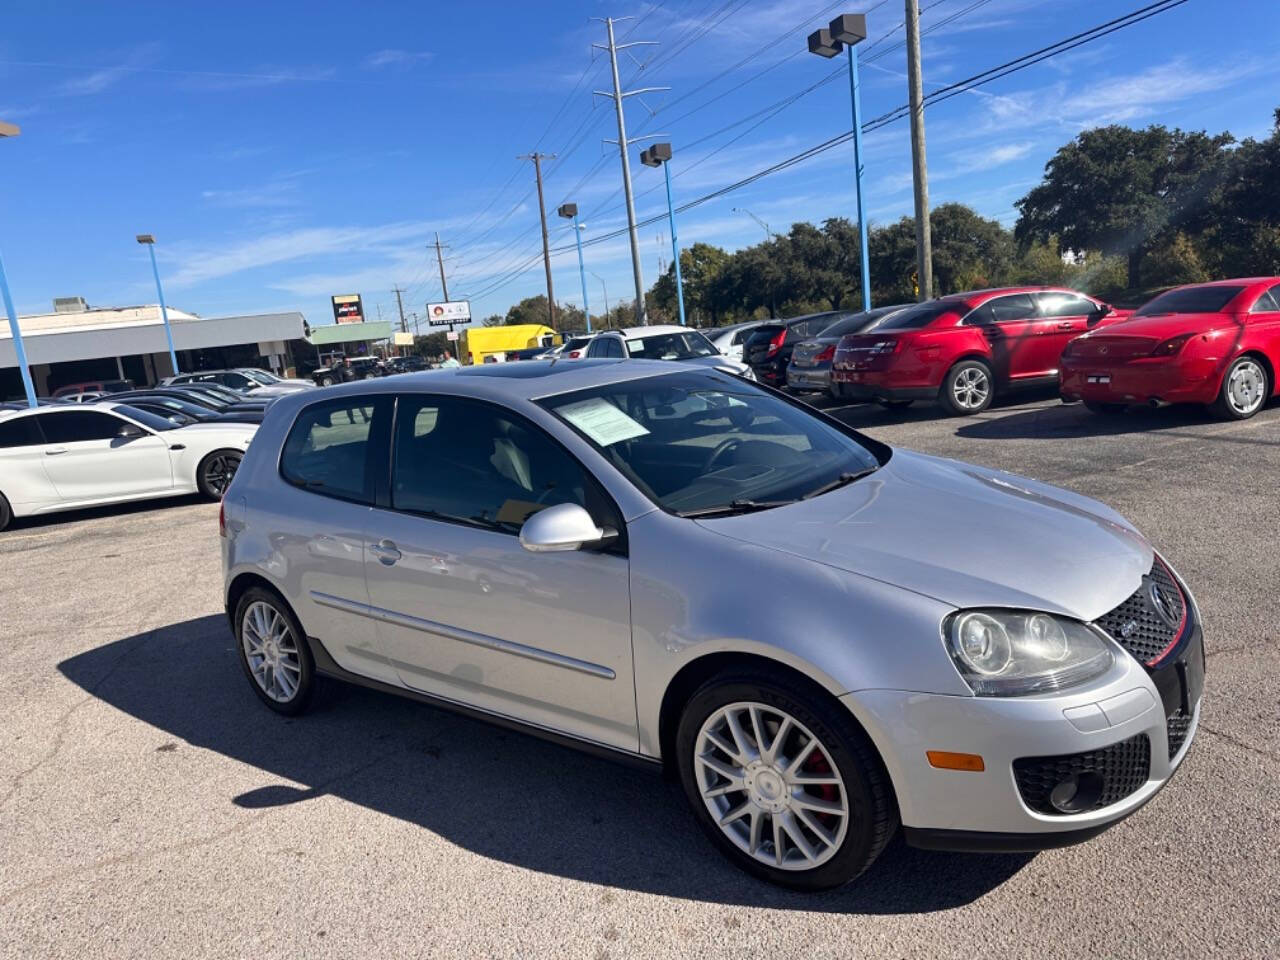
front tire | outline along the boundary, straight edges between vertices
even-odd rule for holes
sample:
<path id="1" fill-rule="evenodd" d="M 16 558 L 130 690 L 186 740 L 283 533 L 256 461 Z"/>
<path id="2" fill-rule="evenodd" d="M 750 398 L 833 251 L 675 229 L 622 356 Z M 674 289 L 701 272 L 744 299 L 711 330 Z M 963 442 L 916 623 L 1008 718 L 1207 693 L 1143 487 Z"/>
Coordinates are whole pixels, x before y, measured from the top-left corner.
<path id="1" fill-rule="evenodd" d="M 289 716 L 297 715 L 306 709 L 315 687 L 315 668 L 302 628 L 288 605 L 279 595 L 263 587 L 251 587 L 237 602 L 234 621 L 239 659 L 246 676 L 259 699 L 274 712 Z"/>
<path id="2" fill-rule="evenodd" d="M 8 527 L 13 518 L 12 510 L 6 498 L 0 493 L 0 532 Z"/>
<path id="3" fill-rule="evenodd" d="M 994 383 L 991 368 L 981 360 L 964 360 L 953 366 L 944 379 L 940 397 L 944 405 L 954 415 L 973 415 L 986 409 L 992 402 L 994 395 Z"/>
<path id="4" fill-rule="evenodd" d="M 803 890 L 828 889 L 855 879 L 874 861 L 897 829 L 897 809 L 887 773 L 868 738 L 845 709 L 821 689 L 786 677 L 745 670 L 715 676 L 696 691 L 686 706 L 676 734 L 676 752 L 682 786 L 699 823 L 715 845 L 741 869 L 776 884 Z"/>
<path id="5" fill-rule="evenodd" d="M 1212 408 L 1218 416 L 1231 420 L 1242 420 L 1251 418 L 1264 406 L 1270 395 L 1270 377 L 1260 360 L 1253 356 L 1243 356 L 1233 362 L 1223 379 L 1219 395 Z"/>
<path id="6" fill-rule="evenodd" d="M 324 387 L 332 386 L 336 382 L 333 376 L 325 375 L 319 379 L 319 386 Z"/>
<path id="7" fill-rule="evenodd" d="M 238 451 L 225 449 L 214 451 L 206 456 L 197 467 L 196 478 L 199 491 L 206 499 L 219 500 L 224 495 L 241 463 L 243 454 Z"/>

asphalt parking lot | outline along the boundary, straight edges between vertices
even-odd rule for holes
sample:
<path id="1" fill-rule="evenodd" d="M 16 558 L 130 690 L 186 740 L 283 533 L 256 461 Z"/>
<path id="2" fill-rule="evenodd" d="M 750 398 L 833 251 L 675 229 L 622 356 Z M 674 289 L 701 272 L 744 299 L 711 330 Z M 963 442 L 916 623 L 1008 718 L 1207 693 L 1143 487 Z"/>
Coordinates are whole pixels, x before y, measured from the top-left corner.
<path id="1" fill-rule="evenodd" d="M 868 406 L 832 408 L 835 415 L 885 441 L 1021 473 L 1101 499 L 1131 518 L 1169 558 L 1195 590 L 1206 620 L 1207 690 L 1198 739 L 1173 783 L 1149 805 L 1090 844 L 1036 855 L 973 856 L 918 852 L 897 841 L 857 884 L 815 897 L 775 889 L 737 872 L 702 838 L 674 783 L 395 698 L 353 688 L 329 687 L 311 714 L 287 721 L 260 706 L 241 674 L 221 607 L 216 505 L 184 501 L 22 522 L 0 536 L 0 738 L 0 954 L 13 957 L 480 956 L 632 957 L 1275 956 L 1280 952 L 1280 639 L 1280 404 L 1243 423 L 1222 423 L 1197 410 L 1166 409 L 1105 418 L 1047 399 L 1002 406 L 961 421 L 926 406 L 893 413 Z"/>

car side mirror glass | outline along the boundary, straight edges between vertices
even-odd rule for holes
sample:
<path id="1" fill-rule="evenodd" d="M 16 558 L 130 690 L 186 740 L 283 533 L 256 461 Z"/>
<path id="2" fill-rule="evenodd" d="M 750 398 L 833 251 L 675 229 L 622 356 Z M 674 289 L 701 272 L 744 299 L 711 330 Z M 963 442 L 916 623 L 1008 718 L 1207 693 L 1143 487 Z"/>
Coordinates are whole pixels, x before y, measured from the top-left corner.
<path id="1" fill-rule="evenodd" d="M 118 439 L 130 440 L 139 438 L 145 436 L 146 432 L 141 428 L 131 423 L 123 423 L 118 430 L 116 435 Z"/>
<path id="2" fill-rule="evenodd" d="M 609 533 L 597 525 L 586 509 L 575 503 L 563 503 L 543 509 L 529 517 L 522 525 L 519 536 L 521 545 L 530 552 L 548 552 L 575 551 L 586 545 L 597 543 L 607 537 Z"/>
<path id="3" fill-rule="evenodd" d="M 1101 304 L 1092 312 L 1088 315 L 1087 322 L 1090 326 L 1099 322 L 1104 318 L 1115 311 L 1110 305 L 1105 304 Z"/>

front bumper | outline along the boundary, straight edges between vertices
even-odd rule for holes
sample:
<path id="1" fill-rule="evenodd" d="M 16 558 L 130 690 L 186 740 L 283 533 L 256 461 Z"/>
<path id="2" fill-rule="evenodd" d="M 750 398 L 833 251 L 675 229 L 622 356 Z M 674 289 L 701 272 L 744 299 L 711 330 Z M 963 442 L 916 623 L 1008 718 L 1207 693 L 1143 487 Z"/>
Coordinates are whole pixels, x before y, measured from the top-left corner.
<path id="1" fill-rule="evenodd" d="M 841 698 L 868 732 L 884 760 L 895 789 L 907 841 L 929 849 L 1006 851 L 1046 849 L 1087 840 L 1139 809 L 1164 787 L 1185 756 L 1197 731 L 1201 701 L 1185 702 L 1186 676 L 1198 659 L 1202 677 L 1203 645 L 1197 617 L 1191 630 L 1170 660 L 1149 674 L 1137 660 L 1116 648 L 1116 665 L 1103 678 L 1085 688 L 1046 696 L 1009 698 L 948 696 L 904 691 L 870 690 L 847 694 Z M 1144 783 L 1116 802 L 1084 813 L 1046 813 L 1030 808 L 1021 793 L 1013 766 L 1016 759 L 1064 757 L 1101 750 L 1142 735 L 1149 741 L 1149 766 Z M 980 772 L 937 769 L 928 764 L 929 749 L 981 755 L 986 769 Z M 1170 757 L 1170 730 L 1186 735 Z M 1189 722 L 1174 719 L 1183 705 L 1189 710 Z"/>

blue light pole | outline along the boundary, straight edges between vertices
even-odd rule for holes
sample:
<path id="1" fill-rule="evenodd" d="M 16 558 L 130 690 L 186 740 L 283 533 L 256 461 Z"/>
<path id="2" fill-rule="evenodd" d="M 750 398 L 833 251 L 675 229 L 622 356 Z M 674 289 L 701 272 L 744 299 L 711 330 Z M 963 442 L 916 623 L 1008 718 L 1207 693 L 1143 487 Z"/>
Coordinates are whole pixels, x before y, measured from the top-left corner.
<path id="1" fill-rule="evenodd" d="M 669 213 L 669 220 L 674 262 L 680 325 L 686 325 L 686 321 L 680 261 L 680 256 L 671 190 L 669 164 L 672 154 L 670 143 L 657 143 L 641 153 L 640 158 L 643 164 L 653 167 L 661 166 L 664 171 Z"/>
<path id="2" fill-rule="evenodd" d="M 862 191 L 863 169 L 861 159 L 860 83 L 857 65 L 856 45 L 867 37 L 865 15 L 844 14 L 831 21 L 828 28 L 816 31 L 808 36 L 808 48 L 810 52 L 829 59 L 837 55 L 843 47 L 847 47 L 848 55 L 853 121 L 856 201 L 859 232 L 861 269 L 864 309 L 869 312 L 872 308 L 870 279 L 868 235 Z"/>
<path id="3" fill-rule="evenodd" d="M 583 308 L 586 320 L 586 333 L 592 333 L 591 315 L 588 301 L 587 286 L 585 280 L 585 270 L 582 249 L 581 233 L 584 227 L 579 225 L 577 218 L 578 210 L 576 203 L 565 203 L 558 208 L 558 212 L 561 217 L 572 220 L 575 236 L 580 273 L 580 278 L 583 301 Z"/>
<path id="4" fill-rule="evenodd" d="M 16 313 L 8 285 L 2 259 L 0 259 L 0 289 L 8 319 L 17 362 L 29 406 L 33 408 L 37 406 L 37 400 L 27 361 L 25 350 Z M 21 130 L 18 126 L 6 123 L 0 123 L 0 138 L 18 136 Z"/>
<path id="5" fill-rule="evenodd" d="M 180 373 L 165 301 L 154 251 L 155 239 L 150 233 L 136 236 L 137 243 L 147 246 L 149 253 L 159 299 L 163 325 L 165 333 L 174 376 Z"/>

